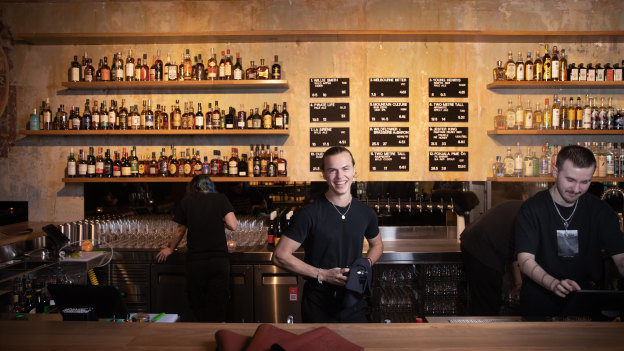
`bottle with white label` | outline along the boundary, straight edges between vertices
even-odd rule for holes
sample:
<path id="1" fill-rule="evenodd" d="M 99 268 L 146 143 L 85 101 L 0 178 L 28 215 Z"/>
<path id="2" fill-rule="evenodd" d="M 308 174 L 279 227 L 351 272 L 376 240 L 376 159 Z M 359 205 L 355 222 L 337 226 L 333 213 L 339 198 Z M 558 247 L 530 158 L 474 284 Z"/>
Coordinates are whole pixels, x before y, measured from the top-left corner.
<path id="1" fill-rule="evenodd" d="M 507 116 L 506 120 L 508 129 L 515 129 L 515 125 L 516 117 L 515 110 L 513 106 L 512 100 L 508 100 L 508 107 Z"/>
<path id="2" fill-rule="evenodd" d="M 551 64 L 552 68 L 551 70 L 552 80 L 555 81 L 559 81 L 560 79 L 560 61 L 559 54 L 557 46 L 553 46 L 553 55 L 551 59 Z"/>
<path id="3" fill-rule="evenodd" d="M 554 96 L 552 108 L 552 129 L 559 129 L 560 127 L 560 123 L 561 111 L 559 102 L 558 95 L 555 94 Z"/>
<path id="4" fill-rule="evenodd" d="M 517 142 L 517 151 L 515 155 L 514 156 L 514 176 L 519 177 L 523 176 L 523 171 L 524 161 L 520 148 L 520 144 L 521 143 Z"/>
<path id="5" fill-rule="evenodd" d="M 525 79 L 525 64 L 522 57 L 522 52 L 518 52 L 518 59 L 515 65 L 516 67 L 516 80 L 519 81 L 524 81 Z"/>
<path id="6" fill-rule="evenodd" d="M 518 95 L 519 103 L 516 107 L 516 113 L 515 111 L 516 116 L 515 123 L 516 124 L 514 129 L 524 129 L 524 109 L 522 105 L 521 98 L 522 97 Z"/>
<path id="7" fill-rule="evenodd" d="M 507 153 L 504 160 L 503 165 L 504 163 L 504 176 L 510 177 L 514 175 L 514 160 L 511 153 L 511 147 L 507 147 Z"/>
<path id="8" fill-rule="evenodd" d="M 77 169 L 77 165 L 76 160 L 74 157 L 74 151 L 73 146 L 71 149 L 70 147 L 70 152 L 69 157 L 67 161 L 67 177 L 71 178 L 76 177 Z M 86 167 L 85 169 L 85 174 L 86 172 Z"/>
<path id="9" fill-rule="evenodd" d="M 524 128 L 527 129 L 534 129 L 533 120 L 533 112 L 531 106 L 530 100 L 527 100 L 527 103 L 526 108 L 524 112 Z"/>

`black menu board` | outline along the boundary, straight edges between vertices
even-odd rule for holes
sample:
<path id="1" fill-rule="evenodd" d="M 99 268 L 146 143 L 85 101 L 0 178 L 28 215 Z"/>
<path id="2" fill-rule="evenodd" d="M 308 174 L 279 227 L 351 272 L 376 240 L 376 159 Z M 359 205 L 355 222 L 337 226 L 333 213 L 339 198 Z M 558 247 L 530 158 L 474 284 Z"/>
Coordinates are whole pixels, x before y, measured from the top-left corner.
<path id="1" fill-rule="evenodd" d="M 429 172 L 454 172 L 458 171 L 467 172 L 468 170 L 468 152 L 464 151 L 429 151 Z"/>
<path id="2" fill-rule="evenodd" d="M 398 147 L 402 146 L 406 147 L 409 146 L 409 127 L 369 127 L 369 139 L 371 147 Z"/>
<path id="3" fill-rule="evenodd" d="M 321 152 L 310 152 L 310 172 L 319 172 L 321 171 L 322 159 L 324 152 L 325 151 Z"/>
<path id="4" fill-rule="evenodd" d="M 409 152 L 370 152 L 369 157 L 369 163 L 370 171 L 373 172 L 398 171 L 405 172 L 409 171 Z"/>
<path id="5" fill-rule="evenodd" d="M 429 78 L 429 97 L 436 98 L 446 97 L 463 98 L 468 98 L 468 78 Z"/>
<path id="6" fill-rule="evenodd" d="M 349 127 L 311 127 L 310 130 L 310 147 L 323 147 L 342 146 L 346 147 L 350 146 L 349 139 Z"/>
<path id="7" fill-rule="evenodd" d="M 468 147 L 468 127 L 429 127 L 429 147 L 442 147 L 451 146 Z"/>
<path id="8" fill-rule="evenodd" d="M 310 78 L 310 98 L 331 97 L 349 97 L 349 78 Z"/>
<path id="9" fill-rule="evenodd" d="M 369 102 L 369 117 L 370 122 L 409 122 L 409 102 Z"/>
<path id="10" fill-rule="evenodd" d="M 369 87 L 370 97 L 409 97 L 409 78 L 369 78 Z"/>
<path id="11" fill-rule="evenodd" d="M 310 103 L 310 122 L 349 122 L 349 103 Z"/>
<path id="12" fill-rule="evenodd" d="M 429 102 L 429 122 L 468 122 L 468 102 Z"/>

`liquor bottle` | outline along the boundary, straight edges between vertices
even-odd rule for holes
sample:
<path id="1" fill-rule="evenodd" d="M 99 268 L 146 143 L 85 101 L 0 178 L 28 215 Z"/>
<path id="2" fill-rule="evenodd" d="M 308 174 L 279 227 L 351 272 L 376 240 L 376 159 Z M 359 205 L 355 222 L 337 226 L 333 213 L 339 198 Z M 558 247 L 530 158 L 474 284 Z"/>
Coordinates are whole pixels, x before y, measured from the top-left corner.
<path id="1" fill-rule="evenodd" d="M 607 175 L 607 154 L 605 148 L 605 144 L 604 142 L 600 142 L 598 149 L 597 147 L 598 152 L 598 156 L 596 157 L 598 172 L 597 176 L 600 177 L 606 177 Z"/>
<path id="2" fill-rule="evenodd" d="M 507 128 L 506 118 L 505 117 L 502 113 L 502 109 L 499 108 L 497 111 L 497 114 L 494 118 L 494 129 L 497 130 L 503 130 Z"/>
<path id="3" fill-rule="evenodd" d="M 125 80 L 128 81 L 134 81 L 135 79 L 135 61 L 133 57 L 132 56 L 132 50 L 130 49 L 129 48 L 128 55 L 126 58 L 125 65 Z"/>
<path id="4" fill-rule="evenodd" d="M 607 111 L 607 120 L 606 129 L 614 129 L 615 124 L 615 120 L 617 112 L 616 111 L 612 104 L 612 97 L 609 97 Z"/>
<path id="5" fill-rule="evenodd" d="M 290 118 L 289 113 L 287 110 L 287 103 L 285 102 L 283 102 L 282 107 L 282 111 L 281 111 L 283 118 L 284 129 L 289 129 L 289 120 Z"/>
<path id="6" fill-rule="evenodd" d="M 520 95 L 518 96 L 519 102 L 515 109 L 515 129 L 524 129 L 524 109 L 522 105 L 521 97 Z"/>
<path id="7" fill-rule="evenodd" d="M 247 160 L 247 172 L 249 177 L 253 177 L 254 175 L 254 156 L 253 145 L 250 145 L 250 151 L 249 156 Z"/>
<path id="8" fill-rule="evenodd" d="M 588 63 L 587 68 L 587 81 L 596 81 L 596 71 L 595 67 L 592 66 L 592 63 Z"/>
<path id="9" fill-rule="evenodd" d="M 562 81 L 569 81 L 568 70 L 567 58 L 566 56 L 565 49 L 561 49 L 561 54 L 559 57 L 559 80 Z"/>
<path id="10" fill-rule="evenodd" d="M 95 159 L 95 173 L 96 177 L 103 177 L 104 175 L 104 164 L 103 149 L 102 147 L 98 147 L 98 153 Z"/>
<path id="11" fill-rule="evenodd" d="M 103 170 L 103 177 L 110 178 L 113 176 L 113 161 L 110 156 L 110 149 L 106 149 Z"/>
<path id="12" fill-rule="evenodd" d="M 557 47 L 558 46 L 553 46 L 553 54 L 551 60 L 551 70 L 552 80 L 555 81 L 559 81 L 560 79 L 559 74 L 560 76 L 560 62 L 559 53 Z"/>
<path id="13" fill-rule="evenodd" d="M 492 176 L 495 177 L 503 177 L 504 175 L 504 164 L 502 163 L 501 156 L 496 156 L 496 161 L 493 163 L 492 168 Z"/>
<path id="14" fill-rule="evenodd" d="M 237 116 L 236 128 L 239 129 L 246 129 L 247 125 L 247 116 L 243 104 L 241 104 Z"/>
<path id="15" fill-rule="evenodd" d="M 93 106 L 90 114 L 91 116 L 91 127 L 90 129 L 96 130 L 100 129 L 100 112 L 98 105 L 98 103 L 95 99 L 93 102 Z"/>
<path id="16" fill-rule="evenodd" d="M 508 177 L 510 177 L 514 175 L 514 160 L 511 153 L 511 147 L 507 147 L 507 153 L 504 160 L 504 175 Z"/>
<path id="17" fill-rule="evenodd" d="M 161 154 L 158 162 L 159 164 L 158 172 L 158 176 L 163 177 L 167 177 L 169 174 L 169 163 L 168 165 L 169 160 L 168 159 L 165 155 L 165 148 L 163 147 L 161 151 Z"/>
<path id="18" fill-rule="evenodd" d="M 96 74 L 95 69 L 92 64 L 92 60 L 93 59 L 89 58 L 85 67 L 83 73 L 84 81 L 88 82 L 92 82 L 95 80 L 95 76 Z"/>
<path id="19" fill-rule="evenodd" d="M 125 130 L 129 128 L 128 112 L 125 106 L 125 99 L 122 98 L 122 102 L 120 107 L 117 113 L 119 121 L 119 124 L 118 129 L 120 129 Z"/>
<path id="20" fill-rule="evenodd" d="M 583 123 L 582 128 L 585 129 L 592 129 L 592 108 L 591 108 L 589 95 L 587 93 L 586 98 L 586 104 L 583 108 Z"/>
<path id="21" fill-rule="evenodd" d="M 134 81 L 141 81 L 141 74 L 143 65 L 142 64 L 142 59 L 139 57 L 137 57 L 136 61 L 136 65 L 134 65 Z"/>
<path id="22" fill-rule="evenodd" d="M 87 177 L 91 178 L 96 176 L 96 165 L 93 147 L 89 147 L 89 153 L 87 159 Z"/>
<path id="23" fill-rule="evenodd" d="M 78 107 L 74 107 L 72 110 L 70 118 L 72 121 L 72 129 L 75 130 L 80 130 L 82 126 L 82 117 L 80 116 L 79 109 Z"/>
<path id="24" fill-rule="evenodd" d="M 77 173 L 78 177 L 87 177 L 88 166 L 87 161 L 85 157 L 84 152 L 81 148 L 79 151 L 79 153 L 77 165 Z"/>
<path id="25" fill-rule="evenodd" d="M 265 147 L 263 143 L 262 146 L 260 162 L 260 175 L 265 178 L 268 174 L 268 170 L 269 156 L 267 150 L 265 150 Z"/>
<path id="26" fill-rule="evenodd" d="M 81 128 L 85 130 L 90 130 L 92 126 L 92 117 L 90 112 L 89 99 L 86 99 L 84 112 L 82 118 L 82 126 Z"/>
<path id="27" fill-rule="evenodd" d="M 38 113 L 37 115 L 37 109 L 35 108 L 30 116 L 29 121 L 29 129 L 32 130 L 40 130 L 40 118 Z"/>
<path id="28" fill-rule="evenodd" d="M 117 109 L 117 103 L 115 100 L 111 100 L 111 104 L 110 108 L 108 112 L 108 128 L 106 129 L 112 130 L 119 129 L 119 119 L 120 121 L 119 115 Z"/>
<path id="29" fill-rule="evenodd" d="M 214 48 L 211 48 L 211 54 L 209 60 L 208 58 L 207 67 L 207 79 L 210 80 L 215 80 L 219 78 L 218 76 L 219 66 L 218 68 L 218 63 L 216 59 L 216 55 L 214 52 Z"/>
<path id="30" fill-rule="evenodd" d="M 268 151 L 267 176 L 270 177 L 276 177 L 277 175 L 277 165 L 274 161 L 274 156 L 270 149 L 266 151 Z"/>
<path id="31" fill-rule="evenodd" d="M 100 129 L 104 129 L 102 130 L 108 129 L 108 120 L 109 122 L 108 115 L 108 111 L 106 107 L 106 102 L 105 100 L 101 103 L 100 108 Z"/>
<path id="32" fill-rule="evenodd" d="M 521 177 L 523 173 L 523 169 L 524 161 L 520 148 L 520 144 L 521 143 L 517 142 L 517 151 L 514 155 L 514 176 L 517 177 Z"/>
<path id="33" fill-rule="evenodd" d="M 279 149 L 279 157 L 276 161 L 277 167 L 277 176 L 282 177 L 286 177 L 287 175 L 287 162 L 283 154 L 283 150 Z M 277 151 L 277 146 L 276 149 Z"/>
<path id="34" fill-rule="evenodd" d="M 525 79 L 525 64 L 522 57 L 522 52 L 518 52 L 518 60 L 515 65 L 516 65 L 516 80 L 519 81 L 524 81 Z"/>
<path id="35" fill-rule="evenodd" d="M 229 176 L 229 163 L 228 159 L 226 155 L 223 155 L 221 161 L 221 166 L 222 164 L 220 176 L 225 176 L 225 177 Z"/>
<path id="36" fill-rule="evenodd" d="M 576 101 L 575 112 L 575 122 L 574 120 L 575 126 L 574 124 L 575 129 L 583 129 L 583 122 L 584 110 L 582 106 L 581 97 L 579 96 Z"/>
<path id="37" fill-rule="evenodd" d="M 207 175 L 211 174 L 210 173 L 210 163 L 208 160 L 208 156 L 204 156 L 204 161 L 203 161 L 201 169 L 202 169 L 202 174 Z"/>
<path id="38" fill-rule="evenodd" d="M 583 63 L 580 63 L 578 69 L 578 80 L 581 81 L 586 81 L 587 79 L 587 69 L 588 68 L 584 67 Z"/>
<path id="39" fill-rule="evenodd" d="M 43 128 L 41 129 L 47 130 L 51 130 L 53 129 L 52 120 L 52 114 L 50 109 L 49 98 L 46 98 L 46 101 L 42 110 L 42 116 L 41 120 L 43 124 Z"/>
<path id="40" fill-rule="evenodd" d="M 549 104 L 549 100 L 547 97 L 545 100 L 545 105 L 543 113 L 543 129 L 552 129 L 552 112 L 551 108 Z"/>
<path id="41" fill-rule="evenodd" d="M 119 157 L 119 154 L 116 150 L 114 153 L 115 160 L 114 158 L 113 165 L 113 177 L 121 177 L 121 174 L 122 164 Z"/>
<path id="42" fill-rule="evenodd" d="M 539 175 L 541 176 L 545 176 L 549 175 L 549 169 L 550 159 L 547 154 L 547 146 L 543 144 L 542 149 L 542 156 L 540 157 L 539 168 Z"/>
<path id="43" fill-rule="evenodd" d="M 164 68 L 163 79 L 166 81 L 177 81 L 177 66 L 175 63 L 171 64 L 171 58 L 170 53 L 167 53 L 167 61 Z"/>
<path id="44" fill-rule="evenodd" d="M 185 102 L 184 105 L 184 112 L 181 117 L 181 129 L 189 129 L 189 125 L 188 121 L 189 113 L 188 102 Z"/>
<path id="45" fill-rule="evenodd" d="M 193 64 L 191 60 L 190 51 L 189 49 L 186 49 L 186 53 L 184 56 L 183 62 L 181 63 L 182 65 L 182 77 L 184 81 L 193 79 L 192 74 L 192 68 Z"/>
<path id="46" fill-rule="evenodd" d="M 192 156 L 189 151 L 188 147 L 186 153 L 181 152 L 180 164 L 183 165 L 183 174 L 180 174 L 185 177 L 189 177 L 193 175 L 193 167 Z"/>
<path id="47" fill-rule="evenodd" d="M 506 117 L 507 127 L 509 129 L 514 129 L 516 128 L 515 123 L 516 119 L 515 110 L 513 106 L 512 100 L 508 100 L 508 108 Z"/>
<path id="48" fill-rule="evenodd" d="M 95 81 L 102 81 L 102 75 L 103 61 L 104 60 L 100 59 L 98 65 L 98 69 L 96 70 Z"/>
<path id="49" fill-rule="evenodd" d="M 130 157 L 128 157 L 124 147 L 124 149 L 122 159 L 121 172 L 121 176 L 124 177 L 131 177 L 132 175 L 130 159 Z"/>
<path id="50" fill-rule="evenodd" d="M 205 67 L 203 63 L 202 55 L 198 53 L 198 60 L 193 77 L 194 80 L 205 80 Z"/>
<path id="51" fill-rule="evenodd" d="M 72 146 L 70 149 L 70 153 L 67 162 L 67 177 L 72 178 L 76 177 L 77 169 L 76 158 L 75 160 L 74 154 L 74 150 Z"/>
<path id="52" fill-rule="evenodd" d="M 136 148 L 135 145 L 131 151 L 131 156 L 129 160 L 131 168 L 130 172 L 132 177 L 138 177 L 139 175 L 139 160 L 137 156 L 136 155 Z"/>
<path id="53" fill-rule="evenodd" d="M 116 57 L 113 62 L 115 74 L 114 80 L 117 81 L 122 81 L 124 80 L 124 76 L 123 61 L 121 57 L 121 54 L 122 53 L 118 52 Z"/>
<path id="54" fill-rule="evenodd" d="M 599 62 L 596 66 L 595 71 L 596 69 L 596 81 L 605 81 L 605 69 Z"/>
<path id="55" fill-rule="evenodd" d="M 536 54 L 534 62 L 535 67 L 534 71 L 535 77 L 535 81 L 542 81 L 543 79 L 543 62 L 540 56 L 540 52 L 536 50 Z"/>
<path id="56" fill-rule="evenodd" d="M 534 129 L 533 116 L 533 111 L 531 105 L 530 100 L 527 99 L 527 102 L 526 107 L 524 111 L 524 121 L 523 126 L 524 124 L 524 129 Z"/>
<path id="57" fill-rule="evenodd" d="M 570 81 L 578 81 L 579 79 L 579 69 L 580 68 L 576 67 L 575 63 L 572 63 L 572 64 L 568 66 L 568 70 L 567 74 Z"/>
<path id="58" fill-rule="evenodd" d="M 196 114 L 194 114 L 194 124 L 193 129 L 201 130 L 205 129 L 204 116 L 202 110 L 202 108 L 201 103 L 198 103 L 198 110 Z"/>
<path id="59" fill-rule="evenodd" d="M 531 151 L 531 147 L 527 147 L 527 152 L 524 158 L 523 165 L 523 176 L 528 177 L 532 177 L 533 175 L 534 166 L 533 161 L 533 156 Z"/>
<path id="60" fill-rule="evenodd" d="M 161 128 L 159 129 L 168 130 L 170 129 L 169 115 L 166 112 L 166 106 L 163 105 L 160 110 L 159 113 L 159 120 L 161 124 Z"/>
<path id="61" fill-rule="evenodd" d="M 232 59 L 230 53 L 230 49 L 227 49 L 227 53 L 225 58 L 224 67 L 224 74 L 223 79 L 227 80 L 231 80 L 233 79 L 232 70 L 233 62 L 232 64 Z"/>
<path id="62" fill-rule="evenodd" d="M 613 81 L 614 79 L 614 69 L 612 68 L 610 63 L 606 63 L 605 68 L 605 81 Z"/>
<path id="63" fill-rule="evenodd" d="M 244 73 L 239 52 L 237 52 L 236 55 L 236 62 L 233 67 L 233 79 L 236 80 L 240 80 L 244 79 Z"/>
<path id="64" fill-rule="evenodd" d="M 558 96 L 556 93 L 554 96 L 551 115 L 552 117 L 552 129 L 558 129 L 560 128 L 561 120 L 561 110 L 559 102 Z"/>
<path id="65" fill-rule="evenodd" d="M 273 125 L 275 129 L 283 129 L 285 128 L 284 124 L 284 120 L 282 112 L 282 109 L 281 105 L 274 104 L 274 110 L 272 111 L 273 121 Z"/>
<path id="66" fill-rule="evenodd" d="M 255 113 L 254 113 L 252 118 L 253 124 L 253 129 L 261 129 L 263 124 L 261 115 L 259 113 L 259 109 L 257 108 L 255 108 Z"/>
<path id="67" fill-rule="evenodd" d="M 220 151 L 218 150 L 213 150 L 213 159 L 211 159 L 210 164 L 210 174 L 213 176 L 217 176 L 221 174 L 222 163 L 221 160 Z"/>
<path id="68" fill-rule="evenodd" d="M 527 59 L 525 63 L 525 80 L 530 81 L 536 80 L 535 79 L 535 65 L 531 57 L 531 52 L 527 52 Z"/>
<path id="69" fill-rule="evenodd" d="M 238 176 L 239 172 L 239 168 L 238 170 L 240 159 L 239 161 L 238 154 L 238 149 L 236 148 L 232 148 L 232 151 L 231 156 L 228 162 L 228 175 L 231 176 Z"/>
<path id="70" fill-rule="evenodd" d="M 219 60 L 218 69 L 218 79 L 223 80 L 225 79 L 225 51 L 221 51 L 221 55 L 222 55 L 220 62 Z"/>
<path id="71" fill-rule="evenodd" d="M 140 116 L 137 112 L 135 108 L 131 105 L 130 111 L 127 117 L 130 123 L 130 129 L 135 130 L 140 130 L 141 128 L 140 124 L 141 120 Z"/>
<path id="72" fill-rule="evenodd" d="M 506 80 L 505 77 L 505 70 L 502 66 L 502 62 L 501 60 L 497 60 L 497 64 L 496 67 L 493 68 L 493 81 L 502 81 Z"/>
<path id="73" fill-rule="evenodd" d="M 622 60 L 622 64 L 621 65 L 617 63 L 614 64 L 614 81 L 622 81 L 624 78 L 624 60 Z"/>
<path id="74" fill-rule="evenodd" d="M 225 129 L 234 129 L 235 123 L 235 119 L 236 119 L 234 115 L 233 108 L 231 107 L 229 107 L 228 113 L 225 117 Z"/>
<path id="75" fill-rule="evenodd" d="M 605 153 L 605 159 L 606 167 L 605 176 L 608 177 L 615 177 L 615 155 L 613 151 L 613 143 L 610 142 L 605 145 L 607 145 Z"/>
<path id="76" fill-rule="evenodd" d="M 200 151 L 196 151 L 196 156 L 193 162 L 193 174 L 195 175 L 199 175 L 203 174 L 203 165 L 201 160 Z"/>
<path id="77" fill-rule="evenodd" d="M 265 65 L 264 59 L 261 59 L 260 61 L 260 65 L 257 69 L 257 79 L 262 80 L 270 79 L 269 78 L 269 70 L 268 66 Z"/>
<path id="78" fill-rule="evenodd" d="M 181 111 L 179 107 L 179 100 L 176 100 L 176 103 L 175 108 L 172 108 L 172 114 L 171 112 L 172 118 L 172 129 L 173 129 L 177 130 L 182 129 L 182 115 Z"/>
<path id="79" fill-rule="evenodd" d="M 268 102 L 267 104 L 265 101 L 262 116 L 262 125 L 263 129 L 272 129 L 273 125 L 272 121 L 273 119 L 268 106 Z"/>
<path id="80" fill-rule="evenodd" d="M 195 80 L 197 70 L 197 66 L 198 60 L 197 56 L 194 56 L 193 61 L 193 63 L 191 73 L 192 79 Z"/>
<path id="81" fill-rule="evenodd" d="M 160 49 L 157 49 L 157 54 L 156 59 L 154 64 L 155 70 L 155 81 L 163 81 L 163 77 L 164 67 L 163 62 L 160 57 L 161 53 Z"/>
<path id="82" fill-rule="evenodd" d="M 570 97 L 569 102 L 567 108 L 567 112 L 565 118 L 565 129 L 572 130 L 576 128 L 576 109 L 574 105 L 574 101 L 573 97 Z"/>
<path id="83" fill-rule="evenodd" d="M 80 81 L 80 64 L 78 61 L 78 56 L 74 56 L 74 60 L 72 61 L 70 65 L 68 77 L 68 81 L 72 82 L 76 82 Z"/>
<path id="84" fill-rule="evenodd" d="M 598 106 L 596 104 L 596 97 L 595 97 L 591 99 L 591 129 L 600 129 L 600 125 L 599 110 Z"/>
<path id="85" fill-rule="evenodd" d="M 156 152 L 152 152 L 152 155 L 148 165 L 148 169 L 147 174 L 150 177 L 154 177 L 158 175 L 159 169 L 159 163 L 156 158 Z"/>
<path id="86" fill-rule="evenodd" d="M 153 55 L 152 60 L 152 64 L 149 69 L 149 81 L 156 81 L 156 57 L 157 56 Z"/>
<path id="87" fill-rule="evenodd" d="M 54 128 L 60 130 L 67 130 L 69 129 L 69 125 L 68 116 L 65 110 L 64 111 L 64 106 L 62 103 L 59 108 L 56 116 L 58 119 L 58 128 Z"/>
<path id="88" fill-rule="evenodd" d="M 154 113 L 151 109 L 151 99 L 148 99 L 147 104 L 147 109 L 143 111 L 145 111 L 144 120 L 145 118 L 145 129 L 149 130 L 153 130 L 154 128 L 155 123 L 154 118 Z"/>
<path id="89" fill-rule="evenodd" d="M 545 44 L 545 54 L 542 60 L 543 60 L 543 80 L 546 81 L 552 81 L 552 60 L 550 54 L 549 56 L 548 44 Z"/>
<path id="90" fill-rule="evenodd" d="M 566 100 L 565 96 L 563 96 L 560 101 L 561 102 L 560 113 L 560 121 L 559 125 L 560 125 L 559 129 L 567 129 L 567 124 L 568 126 L 567 120 L 568 112 L 568 108 L 566 105 Z"/>
<path id="91" fill-rule="evenodd" d="M 614 129 L 619 130 L 624 130 L 624 108 L 620 108 L 622 109 L 619 109 L 614 117 Z"/>
<path id="92" fill-rule="evenodd" d="M 607 129 L 607 119 L 608 121 L 607 113 L 607 109 L 604 104 L 604 97 L 601 97 L 601 105 L 598 109 L 597 125 L 597 129 Z"/>
<path id="93" fill-rule="evenodd" d="M 221 126 L 221 115 L 220 110 L 218 105 L 218 101 L 215 101 L 215 104 L 214 109 L 212 113 L 212 121 L 213 129 L 222 129 Z"/>
<path id="94" fill-rule="evenodd" d="M 256 145 L 255 150 L 253 161 L 253 171 L 254 177 L 260 177 L 261 175 L 261 159 L 260 154 L 259 145 Z"/>
<path id="95" fill-rule="evenodd" d="M 238 176 L 241 177 L 247 177 L 248 175 L 248 165 L 247 154 L 243 154 L 242 153 L 240 162 L 238 164 Z"/>
<path id="96" fill-rule="evenodd" d="M 277 80 L 281 79 L 281 66 L 279 63 L 278 59 L 278 55 L 275 55 L 274 58 L 274 63 L 271 67 L 271 74 L 270 78 L 273 79 Z"/>
<path id="97" fill-rule="evenodd" d="M 532 152 L 533 165 L 533 169 L 532 176 L 536 177 L 539 176 L 539 170 L 540 166 L 539 164 L 539 160 L 536 155 L 535 151 Z"/>
<path id="98" fill-rule="evenodd" d="M 245 74 L 245 79 L 250 80 L 254 80 L 258 79 L 258 74 L 256 66 L 255 68 L 255 63 L 254 61 L 250 61 L 250 66 L 246 69 Z"/>
<path id="99" fill-rule="evenodd" d="M 508 81 L 512 81 L 516 80 L 516 65 L 514 61 L 513 60 L 513 55 L 511 51 L 509 51 L 508 54 L 508 60 L 505 65 L 505 72 L 506 80 Z"/>

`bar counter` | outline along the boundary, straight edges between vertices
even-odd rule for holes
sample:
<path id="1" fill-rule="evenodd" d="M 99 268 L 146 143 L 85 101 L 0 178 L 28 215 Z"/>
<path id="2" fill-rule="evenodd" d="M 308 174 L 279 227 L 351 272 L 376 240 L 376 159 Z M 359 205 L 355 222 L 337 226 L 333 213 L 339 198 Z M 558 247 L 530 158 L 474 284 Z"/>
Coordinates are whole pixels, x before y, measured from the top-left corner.
<path id="1" fill-rule="evenodd" d="M 502 322 L 498 323 L 453 324 L 341 324 L 324 325 L 350 341 L 369 350 L 484 350 L 489 349 L 524 350 L 616 350 L 622 348 L 623 323 L 562 322 L 540 323 L 518 322 Z M 34 321 L 2 321 L 0 323 L 0 339 L 5 350 L 156 350 L 216 350 L 215 331 L 225 329 L 251 337 L 259 324 L 141 323 L 68 322 Z M 317 324 L 276 324 L 277 327 L 299 334 L 323 325 Z"/>

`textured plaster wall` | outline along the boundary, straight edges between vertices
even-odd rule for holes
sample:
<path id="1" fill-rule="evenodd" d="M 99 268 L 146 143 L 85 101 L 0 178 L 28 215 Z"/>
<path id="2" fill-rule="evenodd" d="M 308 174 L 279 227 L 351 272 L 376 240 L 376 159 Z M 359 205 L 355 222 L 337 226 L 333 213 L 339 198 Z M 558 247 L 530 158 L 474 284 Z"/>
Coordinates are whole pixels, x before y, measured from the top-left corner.
<path id="1" fill-rule="evenodd" d="M 19 135 L 6 158 L 1 159 L 0 200 L 29 200 L 31 220 L 71 220 L 83 217 L 83 190 L 81 185 L 61 183 L 69 148 L 84 149 L 93 146 L 115 149 L 137 145 L 140 155 L 175 143 L 179 150 L 195 146 L 204 155 L 211 155 L 214 148 L 229 153 L 230 147 L 235 146 L 247 153 L 249 144 L 266 143 L 284 148 L 289 164 L 289 174 L 293 180 L 319 180 L 321 175 L 309 172 L 308 153 L 322 148 L 309 148 L 308 128 L 323 125 L 309 122 L 308 103 L 313 102 L 350 102 L 350 123 L 336 123 L 329 126 L 350 126 L 350 148 L 354 151 L 359 180 L 483 180 L 490 175 L 491 163 L 519 140 L 523 146 L 540 146 L 547 140 L 552 144 L 566 144 L 595 138 L 561 136 L 487 137 L 497 108 L 506 108 L 508 98 L 516 104 L 518 92 L 491 92 L 484 87 L 491 81 L 491 70 L 497 59 L 506 60 L 507 51 L 544 51 L 538 42 L 493 42 L 489 41 L 443 42 L 427 39 L 415 42 L 358 41 L 354 42 L 307 42 L 152 44 L 74 45 L 13 45 L 10 55 L 13 65 L 11 84 L 17 88 L 17 131 L 25 127 L 31 110 L 49 96 L 54 111 L 62 102 L 67 107 L 75 104 L 83 109 L 85 99 L 105 100 L 126 98 L 127 103 L 140 104 L 142 99 L 170 106 L 177 100 L 207 103 L 218 100 L 221 107 L 259 107 L 265 100 L 271 104 L 287 101 L 292 118 L 290 136 L 256 137 L 185 137 L 165 136 L 143 137 L 36 137 Z M 516 30 L 572 31 L 624 30 L 624 4 L 620 1 L 561 1 L 557 2 L 497 0 L 479 1 L 334 1 L 247 1 L 13 1 L 0 4 L 2 22 L 14 33 L 196 32 L 246 30 Z M 216 91 L 81 92 L 65 91 L 60 84 L 67 79 L 67 68 L 73 57 L 86 51 L 91 58 L 112 57 L 113 52 L 147 53 L 150 58 L 159 49 L 179 63 L 180 53 L 188 47 L 192 54 L 208 54 L 212 46 L 219 52 L 228 47 L 234 52 L 240 51 L 246 67 L 250 60 L 270 59 L 278 53 L 290 89 L 270 91 Z M 428 149 L 428 108 L 427 81 L 428 77 L 467 77 L 469 81 L 469 148 Z M 368 98 L 369 77 L 410 77 L 410 123 L 368 123 L 368 102 L 393 100 Z M 369 173 L 368 165 L 368 126 L 410 126 L 410 148 L 388 148 L 380 151 L 410 151 L 410 172 Z M 613 63 L 624 59 L 624 45 L 603 40 L 588 42 L 580 37 L 577 43 L 559 43 L 568 53 L 570 62 Z M 431 173 L 427 171 L 428 150 L 467 150 L 470 156 L 469 173 Z M 308 78 L 349 77 L 351 84 L 350 97 L 345 99 L 309 99 Z M 597 91 L 580 90 L 560 92 L 523 90 L 523 101 L 542 102 L 553 94 L 583 96 L 587 93 L 613 97 L 618 107 L 624 106 L 624 90 Z M 620 137 L 600 137 L 600 141 L 622 141 Z M 441 124 L 437 126 L 463 126 L 467 124 Z M 444 101 L 467 101 L 460 99 L 445 99 Z"/>

